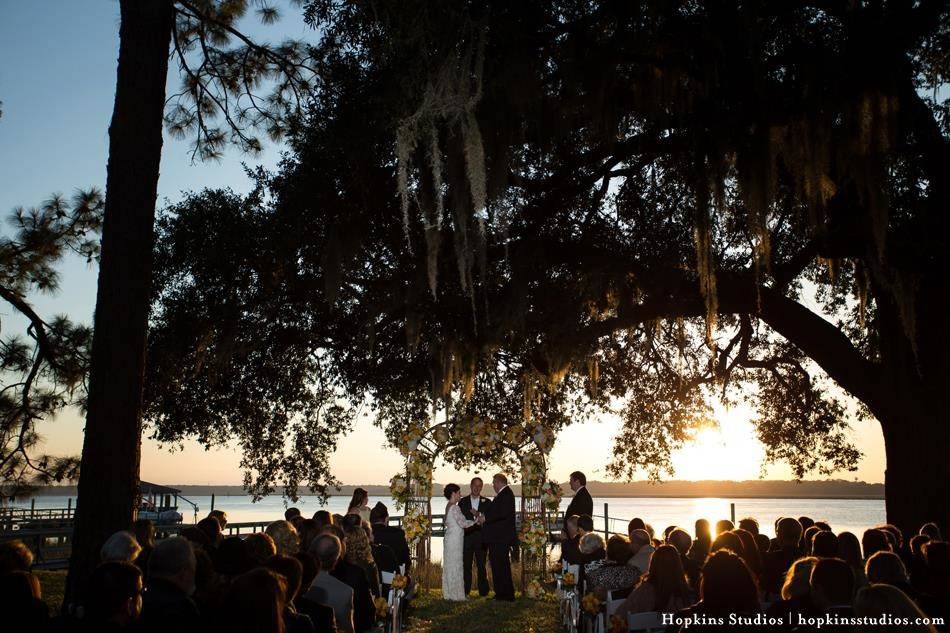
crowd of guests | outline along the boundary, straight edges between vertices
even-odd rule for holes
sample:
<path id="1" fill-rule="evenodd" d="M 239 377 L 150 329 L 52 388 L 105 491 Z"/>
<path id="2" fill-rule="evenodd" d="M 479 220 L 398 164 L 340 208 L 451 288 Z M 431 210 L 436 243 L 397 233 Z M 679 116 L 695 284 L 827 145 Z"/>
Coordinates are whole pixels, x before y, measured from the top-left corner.
<path id="1" fill-rule="evenodd" d="M 361 633 L 375 629 L 393 576 L 409 569 L 409 549 L 403 529 L 388 525 L 388 510 L 381 502 L 370 510 L 366 491 L 358 488 L 346 516 L 319 511 L 307 519 L 295 508 L 287 509 L 284 520 L 274 521 L 262 532 L 241 536 L 226 536 L 227 515 L 218 510 L 176 535 L 156 541 L 154 524 L 147 520 L 135 521 L 132 530 L 114 533 L 101 547 L 99 564 L 84 583 L 76 604 L 67 605 L 66 614 L 51 616 L 42 598 L 40 581 L 32 571 L 33 554 L 20 540 L 0 543 L 0 611 L 5 622 L 19 624 L 11 630 L 50 631 L 174 631 L 184 633 L 219 630 L 235 633 Z"/>
<path id="2" fill-rule="evenodd" d="M 773 539 L 759 532 L 759 522 L 751 518 L 742 519 L 737 526 L 726 519 L 715 524 L 715 537 L 706 519 L 695 522 L 695 538 L 678 526 L 670 526 L 657 535 L 652 526 L 637 518 L 629 522 L 627 535 L 613 534 L 606 540 L 594 530 L 591 516 L 572 516 L 567 518 L 567 540 L 562 543 L 561 560 L 577 566 L 586 592 L 592 592 L 602 600 L 623 600 L 615 613 L 622 618 L 632 613 L 660 612 L 674 614 L 672 630 L 722 629 L 732 615 L 747 616 L 743 630 L 752 628 L 798 630 L 867 630 L 866 626 L 852 627 L 856 618 L 884 618 L 900 623 L 901 630 L 946 631 L 950 610 L 950 543 L 942 539 L 938 526 L 930 522 L 908 539 L 895 525 L 882 525 L 865 531 L 860 538 L 848 531 L 835 533 L 829 524 L 806 517 L 778 519 Z M 936 626 L 926 621 L 940 618 L 944 624 Z M 898 630 L 889 625 L 877 630 Z"/>

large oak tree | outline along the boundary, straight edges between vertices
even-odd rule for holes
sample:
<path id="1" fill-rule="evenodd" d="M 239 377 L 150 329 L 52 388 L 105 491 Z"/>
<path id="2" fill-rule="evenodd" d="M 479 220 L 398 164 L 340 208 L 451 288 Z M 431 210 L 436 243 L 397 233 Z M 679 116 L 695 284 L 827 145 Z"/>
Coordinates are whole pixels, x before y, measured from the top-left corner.
<path id="1" fill-rule="evenodd" d="M 708 422 L 710 398 L 749 399 L 758 410 L 757 430 L 772 458 L 790 461 L 797 474 L 853 467 L 857 454 L 848 439 L 849 396 L 882 424 L 887 456 L 886 491 L 888 520 L 910 530 L 931 519 L 948 524 L 949 427 L 950 343 L 944 310 L 948 302 L 947 159 L 947 11 L 943 2 L 753 2 L 733 3 L 605 2 L 335 3 L 317 1 L 307 4 L 306 17 L 322 32 L 323 91 L 314 98 L 306 126 L 292 136 L 293 153 L 273 176 L 262 174 L 254 213 L 282 237 L 240 265 L 269 275 L 251 291 L 271 303 L 312 301 L 311 317 L 281 333 L 281 341 L 301 337 L 355 402 L 367 400 L 394 437 L 410 417 L 426 415 L 433 400 L 463 423 L 469 402 L 492 402 L 498 417 L 511 416 L 511 408 L 478 394 L 491 389 L 525 399 L 524 416 L 556 419 L 537 410 L 538 392 L 566 393 L 560 405 L 619 407 L 625 424 L 615 447 L 615 473 L 669 473 L 668 453 Z M 156 375 L 150 402 L 195 401 L 208 393 L 190 388 L 207 366 L 208 350 L 240 341 L 260 354 L 275 342 L 231 318 L 220 324 L 205 319 L 200 340 L 182 332 Z M 208 213 L 203 193 L 173 210 L 179 220 Z M 168 438 L 195 432 L 161 413 L 153 410 Z M 203 421 L 236 423 L 229 402 L 219 401 Z M 159 303 L 199 292 L 184 275 Z M 213 295 L 226 298 L 234 283 L 223 277 Z M 171 223 L 169 247 L 181 238 Z"/>

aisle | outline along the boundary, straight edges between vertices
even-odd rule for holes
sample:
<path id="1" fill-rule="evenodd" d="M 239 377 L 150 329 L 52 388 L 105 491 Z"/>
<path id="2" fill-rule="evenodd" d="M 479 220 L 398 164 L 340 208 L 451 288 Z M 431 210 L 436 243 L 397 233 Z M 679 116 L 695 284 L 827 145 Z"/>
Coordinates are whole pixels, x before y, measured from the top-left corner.
<path id="1" fill-rule="evenodd" d="M 513 603 L 498 602 L 484 598 L 472 598 L 463 603 L 453 603 L 441 600 L 441 591 L 433 591 L 416 599 L 409 626 L 409 633 L 516 633 L 554 633 L 559 630 L 556 603 L 552 600 L 539 601 L 520 597 Z"/>

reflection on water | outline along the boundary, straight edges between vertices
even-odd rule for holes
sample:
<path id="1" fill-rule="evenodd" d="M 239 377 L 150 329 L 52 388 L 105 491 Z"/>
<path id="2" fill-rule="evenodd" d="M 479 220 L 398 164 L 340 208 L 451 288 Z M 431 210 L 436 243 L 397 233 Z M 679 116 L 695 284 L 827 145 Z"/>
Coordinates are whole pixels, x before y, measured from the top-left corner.
<path id="1" fill-rule="evenodd" d="M 639 517 L 653 526 L 658 534 L 669 525 L 681 526 L 692 534 L 695 521 L 702 517 L 714 524 L 717 520 L 730 518 L 730 502 L 735 504 L 736 520 L 749 516 L 758 519 L 761 533 L 774 537 L 774 522 L 782 516 L 809 516 L 814 519 L 827 521 L 836 532 L 851 531 L 860 536 L 864 529 L 885 522 L 884 500 L 796 499 L 659 498 L 598 498 L 594 497 L 595 530 L 605 530 L 605 503 L 608 531 L 625 533 L 628 519 Z M 280 497 L 270 497 L 256 503 L 246 496 L 215 496 L 215 508 L 225 510 L 231 522 L 269 521 L 281 518 L 287 505 Z M 302 497 L 294 504 L 307 517 L 318 510 L 325 509 L 333 513 L 345 513 L 350 497 L 331 497 L 324 506 L 314 497 Z M 50 496 L 35 497 L 35 508 L 58 508 L 67 506 L 67 496 Z M 199 519 L 212 509 L 210 495 L 191 498 L 199 507 Z M 387 505 L 392 515 L 399 515 L 391 498 L 370 497 L 371 508 L 378 500 Z M 437 538 L 432 542 L 433 560 L 441 560 L 442 550 L 441 539 Z M 445 499 L 432 498 L 433 514 L 444 514 Z M 190 522 L 194 517 L 191 507 L 183 503 L 181 509 L 185 522 Z M 13 504 L 20 507 L 30 507 L 31 499 L 24 499 Z M 561 510 L 566 509 L 570 497 L 562 499 Z"/>

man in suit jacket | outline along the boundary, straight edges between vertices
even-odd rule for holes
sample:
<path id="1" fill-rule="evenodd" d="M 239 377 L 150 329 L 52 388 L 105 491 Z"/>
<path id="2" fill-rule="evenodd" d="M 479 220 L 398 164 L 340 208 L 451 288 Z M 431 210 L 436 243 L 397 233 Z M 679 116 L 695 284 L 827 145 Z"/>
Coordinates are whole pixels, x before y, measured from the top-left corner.
<path id="1" fill-rule="evenodd" d="M 320 569 L 309 589 L 304 595 L 305 600 L 327 605 L 333 608 L 338 629 L 345 633 L 354 633 L 353 608 L 354 589 L 331 575 L 332 570 L 336 567 L 342 553 L 342 544 L 336 536 L 324 533 L 317 536 L 311 544 L 311 553 L 316 557 L 320 564 Z"/>
<path id="2" fill-rule="evenodd" d="M 574 492 L 574 496 L 565 512 L 564 523 L 564 532 L 567 533 L 567 519 L 573 515 L 584 516 L 582 515 L 593 516 L 593 502 L 590 494 L 586 489 L 586 476 L 581 471 L 576 471 L 570 474 L 570 487 Z"/>
<path id="3" fill-rule="evenodd" d="M 397 526 L 388 525 L 388 508 L 383 504 L 378 502 L 370 511 L 370 521 L 372 525 L 374 543 L 388 546 L 396 556 L 397 565 L 405 565 L 405 571 L 408 575 L 410 564 L 410 551 L 404 530 Z"/>
<path id="4" fill-rule="evenodd" d="M 496 600 L 513 601 L 515 597 L 510 558 L 510 549 L 517 541 L 515 518 L 515 501 L 513 493 L 508 486 L 507 478 L 502 474 L 495 474 L 492 483 L 497 496 L 479 517 L 482 528 L 482 540 L 488 547 Z"/>
<path id="5" fill-rule="evenodd" d="M 482 527 L 477 524 L 465 530 L 463 550 L 464 582 L 465 594 L 470 594 L 472 583 L 472 567 L 474 562 L 476 566 L 478 591 L 480 596 L 487 596 L 489 589 L 486 567 L 487 553 L 482 537 Z M 470 495 L 461 498 L 458 505 L 464 516 L 470 520 L 475 520 L 475 512 L 484 513 L 492 501 L 480 495 L 483 485 L 481 478 L 475 476 L 470 483 Z"/>

